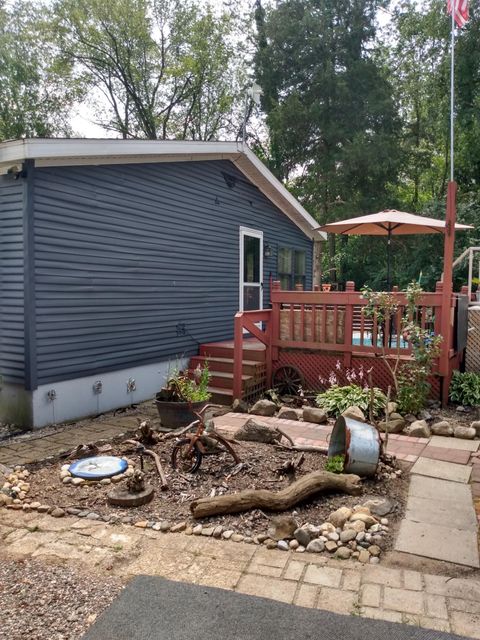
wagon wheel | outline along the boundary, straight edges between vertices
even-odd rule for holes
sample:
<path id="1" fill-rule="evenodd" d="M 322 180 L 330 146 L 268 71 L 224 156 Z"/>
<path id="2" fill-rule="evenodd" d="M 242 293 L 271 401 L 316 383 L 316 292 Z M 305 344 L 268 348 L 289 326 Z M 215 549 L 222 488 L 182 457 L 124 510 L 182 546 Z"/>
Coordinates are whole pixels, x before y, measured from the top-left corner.
<path id="1" fill-rule="evenodd" d="M 294 365 L 282 365 L 275 370 L 272 377 L 272 387 L 276 389 L 280 395 L 296 395 L 299 393 L 300 389 L 304 387 L 305 381 L 303 374 Z"/>

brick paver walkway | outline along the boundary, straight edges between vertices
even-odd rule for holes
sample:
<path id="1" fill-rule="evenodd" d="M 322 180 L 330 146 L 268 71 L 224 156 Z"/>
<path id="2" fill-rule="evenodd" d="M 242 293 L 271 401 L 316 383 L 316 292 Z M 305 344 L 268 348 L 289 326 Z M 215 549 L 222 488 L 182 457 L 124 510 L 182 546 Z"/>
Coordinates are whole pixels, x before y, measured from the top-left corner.
<path id="1" fill-rule="evenodd" d="M 143 530 L 123 525 L 114 527 L 93 521 L 89 522 L 73 518 L 56 519 L 46 515 L 0 510 L 0 554 L 21 558 L 32 557 L 48 561 L 77 563 L 88 571 L 115 573 L 126 578 L 137 574 L 157 575 L 176 580 L 228 589 L 307 607 L 318 608 L 341 613 L 410 624 L 480 638 L 480 580 L 435 575 L 417 571 L 334 560 L 316 554 L 269 551 L 262 547 L 182 534 L 164 534 L 149 529 Z"/>

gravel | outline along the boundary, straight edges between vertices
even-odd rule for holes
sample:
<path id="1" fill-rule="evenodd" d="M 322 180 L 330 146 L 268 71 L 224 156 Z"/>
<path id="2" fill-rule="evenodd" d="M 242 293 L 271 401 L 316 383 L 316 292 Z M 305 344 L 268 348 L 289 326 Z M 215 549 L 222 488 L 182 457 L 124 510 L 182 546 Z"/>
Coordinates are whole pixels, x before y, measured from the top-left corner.
<path id="1" fill-rule="evenodd" d="M 0 640 L 79 640 L 96 618 L 112 601 L 122 589 L 121 579 L 90 574 L 74 568 L 47 564 L 33 560 L 10 560 L 0 556 Z"/>

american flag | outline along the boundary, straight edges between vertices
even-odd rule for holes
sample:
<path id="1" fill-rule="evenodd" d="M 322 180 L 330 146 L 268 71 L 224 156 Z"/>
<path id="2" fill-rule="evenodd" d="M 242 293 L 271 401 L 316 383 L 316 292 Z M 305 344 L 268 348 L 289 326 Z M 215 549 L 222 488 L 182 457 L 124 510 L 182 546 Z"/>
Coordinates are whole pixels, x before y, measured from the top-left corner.
<path id="1" fill-rule="evenodd" d="M 468 0 L 447 0 L 447 10 L 450 15 L 452 12 L 452 4 L 453 2 L 454 14 L 454 19 L 458 27 L 462 28 L 465 25 L 469 18 L 469 13 Z"/>

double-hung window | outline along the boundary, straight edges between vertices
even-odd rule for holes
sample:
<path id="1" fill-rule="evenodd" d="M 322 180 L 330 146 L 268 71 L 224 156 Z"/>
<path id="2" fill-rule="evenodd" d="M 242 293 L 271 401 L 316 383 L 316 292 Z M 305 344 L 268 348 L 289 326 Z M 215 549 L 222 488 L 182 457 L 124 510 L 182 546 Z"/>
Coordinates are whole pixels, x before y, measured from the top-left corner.
<path id="1" fill-rule="evenodd" d="M 306 252 L 303 250 L 297 250 L 286 247 L 280 247 L 278 253 L 278 278 L 280 281 L 282 290 L 291 290 L 295 289 L 295 285 L 300 284 L 305 288 L 306 280 Z"/>

